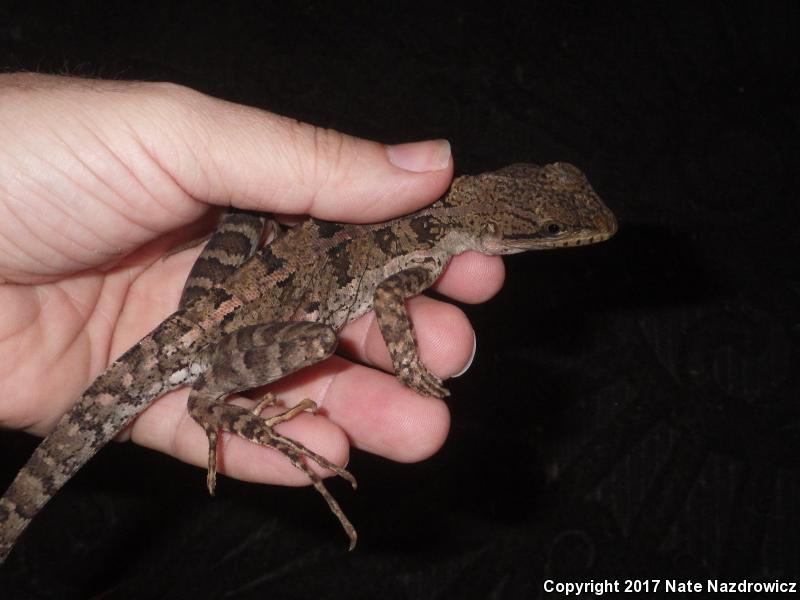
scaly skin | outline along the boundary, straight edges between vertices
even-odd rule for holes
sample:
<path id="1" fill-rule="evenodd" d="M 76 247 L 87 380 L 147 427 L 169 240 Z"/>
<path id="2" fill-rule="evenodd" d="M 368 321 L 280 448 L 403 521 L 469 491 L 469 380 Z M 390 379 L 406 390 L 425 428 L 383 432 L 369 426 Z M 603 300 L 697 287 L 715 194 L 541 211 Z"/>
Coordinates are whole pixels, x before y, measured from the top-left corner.
<path id="1" fill-rule="evenodd" d="M 261 408 L 275 400 L 270 396 L 252 412 L 224 402 L 231 393 L 265 385 L 294 371 L 327 358 L 335 349 L 338 330 L 373 308 L 399 380 L 421 394 L 436 397 L 448 395 L 440 380 L 421 363 L 404 300 L 432 286 L 451 257 L 470 249 L 493 255 L 590 244 L 608 239 L 617 229 L 616 221 L 578 169 L 562 162 L 542 167 L 522 163 L 480 175 L 457 177 L 447 195 L 425 210 L 392 221 L 370 225 L 337 224 L 310 219 L 258 250 L 264 229 L 273 225 L 260 215 L 235 211 L 227 214 L 191 272 L 178 310 L 116 361 L 93 382 L 29 459 L 0 501 L 0 561 L 4 560 L 27 524 L 72 475 L 155 399 L 178 386 L 190 385 L 189 412 L 209 435 L 208 489 L 213 493 L 216 470 L 216 441 L 220 430 L 229 432 L 282 453 L 311 479 L 343 526 L 354 547 L 356 531 L 304 459 L 312 460 L 355 483 L 354 478 L 345 470 L 273 430 L 274 425 L 315 406 L 310 400 L 268 420 L 259 416 Z"/>

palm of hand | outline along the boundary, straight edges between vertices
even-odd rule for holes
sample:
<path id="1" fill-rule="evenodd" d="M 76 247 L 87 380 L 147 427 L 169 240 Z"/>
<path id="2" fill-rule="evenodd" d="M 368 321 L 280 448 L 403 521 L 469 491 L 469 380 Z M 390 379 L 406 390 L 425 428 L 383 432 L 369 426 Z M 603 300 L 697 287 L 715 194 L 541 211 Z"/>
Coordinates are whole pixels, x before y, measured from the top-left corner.
<path id="1" fill-rule="evenodd" d="M 113 359 L 134 343 L 175 308 L 180 292 L 181 272 L 185 279 L 194 253 L 184 253 L 164 262 L 160 260 L 158 246 L 150 244 L 125 257 L 121 262 L 104 270 L 90 269 L 41 283 L 0 286 L 0 303 L 4 308 L 4 316 L 0 323 L 0 355 L 6 357 L 0 369 L 0 388 L 13 392 L 0 399 L 1 426 L 25 430 L 40 435 L 46 433 L 97 373 L 103 370 Z"/>

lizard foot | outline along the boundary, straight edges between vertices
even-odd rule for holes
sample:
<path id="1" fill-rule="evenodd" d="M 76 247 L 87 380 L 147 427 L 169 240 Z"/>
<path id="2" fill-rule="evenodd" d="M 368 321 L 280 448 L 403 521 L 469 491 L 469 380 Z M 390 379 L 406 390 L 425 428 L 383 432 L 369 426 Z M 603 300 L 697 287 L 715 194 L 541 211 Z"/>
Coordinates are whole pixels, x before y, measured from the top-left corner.
<path id="1" fill-rule="evenodd" d="M 252 409 L 252 413 L 257 416 L 260 415 L 263 410 L 268 407 L 273 406 L 277 403 L 277 397 L 271 392 L 267 392 L 257 403 Z"/>
<path id="2" fill-rule="evenodd" d="M 287 421 L 302 412 L 308 412 L 312 413 L 316 412 L 317 406 L 315 402 L 306 398 L 301 401 L 294 407 L 272 417 L 265 419 L 265 423 L 270 427 L 282 422 Z M 253 408 L 252 413 L 257 416 L 266 408 L 275 405 L 277 401 L 277 397 L 273 393 L 269 392 L 263 396 Z"/>
<path id="3" fill-rule="evenodd" d="M 219 431 L 227 431 L 254 443 L 274 449 L 288 458 L 292 465 L 303 472 L 323 498 L 339 521 L 349 538 L 351 551 L 355 546 L 357 537 L 356 530 L 325 486 L 321 477 L 311 469 L 304 459 L 310 460 L 331 471 L 349 482 L 355 490 L 357 482 L 350 472 L 297 442 L 280 434 L 274 430 L 274 425 L 289 420 L 301 412 L 315 409 L 316 405 L 313 401 L 306 399 L 290 409 L 267 419 L 259 417 L 256 413 L 267 406 L 275 404 L 275 395 L 267 394 L 251 411 L 238 406 L 224 403 L 214 403 L 209 410 L 200 410 L 199 403 L 193 407 L 190 397 L 190 411 L 195 419 L 202 424 L 208 436 L 209 442 L 209 456 L 207 480 L 209 491 L 213 495 L 216 482 L 216 448 Z"/>
<path id="4" fill-rule="evenodd" d="M 435 375 L 419 362 L 414 362 L 409 365 L 401 367 L 397 374 L 397 378 L 406 386 L 423 395 L 438 398 L 443 398 L 449 396 L 449 392 L 443 385 L 442 380 Z"/>

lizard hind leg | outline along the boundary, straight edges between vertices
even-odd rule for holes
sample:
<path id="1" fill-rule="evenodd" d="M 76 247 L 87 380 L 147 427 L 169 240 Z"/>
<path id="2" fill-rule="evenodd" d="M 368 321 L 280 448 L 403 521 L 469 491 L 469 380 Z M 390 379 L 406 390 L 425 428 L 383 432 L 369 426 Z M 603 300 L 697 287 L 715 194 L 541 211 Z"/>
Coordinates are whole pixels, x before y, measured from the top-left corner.
<path id="1" fill-rule="evenodd" d="M 263 214 L 235 209 L 229 209 L 222 217 L 215 231 L 209 236 L 173 248 L 167 255 L 172 254 L 201 243 L 208 239 L 208 243 L 195 262 L 187 279 L 180 302 L 180 308 L 184 308 L 195 299 L 204 295 L 210 290 L 221 285 L 233 272 L 256 253 L 261 243 L 262 238 L 266 234 L 268 243 L 277 235 L 279 228 L 277 224 Z"/>
<path id="2" fill-rule="evenodd" d="M 212 494 L 216 483 L 216 449 L 218 434 L 222 431 L 234 434 L 256 444 L 272 448 L 283 455 L 309 478 L 315 489 L 321 494 L 349 537 L 351 550 L 355 545 L 356 531 L 319 477 L 305 461 L 310 460 L 344 478 L 355 488 L 356 480 L 348 471 L 295 441 L 276 432 L 273 426 L 290 419 L 302 412 L 316 409 L 316 404 L 308 399 L 281 413 L 268 418 L 261 418 L 260 410 L 277 402 L 274 395 L 267 394 L 252 410 L 226 403 L 225 398 L 231 393 L 264 385 L 300 368 L 318 362 L 331 354 L 336 346 L 336 334 L 326 325 L 308 322 L 288 322 L 249 326 L 234 332 L 222 339 L 205 359 L 206 370 L 196 381 L 190 393 L 188 405 L 190 415 L 204 428 L 209 440 L 209 455 L 207 485 Z"/>

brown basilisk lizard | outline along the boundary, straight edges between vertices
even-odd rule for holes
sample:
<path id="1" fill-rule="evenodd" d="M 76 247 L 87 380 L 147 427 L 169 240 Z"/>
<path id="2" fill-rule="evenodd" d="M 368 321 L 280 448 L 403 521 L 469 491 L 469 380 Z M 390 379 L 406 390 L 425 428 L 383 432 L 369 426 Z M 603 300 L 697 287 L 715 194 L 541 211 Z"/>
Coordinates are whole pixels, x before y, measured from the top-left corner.
<path id="1" fill-rule="evenodd" d="M 233 211 L 226 214 L 192 269 L 177 311 L 114 362 L 88 388 L 37 449 L 0 500 L 0 561 L 4 560 L 31 519 L 79 468 L 160 395 L 181 386 L 191 386 L 187 410 L 209 436 L 208 487 L 213 494 L 215 484 L 217 436 L 224 431 L 276 450 L 307 475 L 342 524 L 353 547 L 357 533 L 319 477 L 304 461 L 311 460 L 355 484 L 351 473 L 274 430 L 275 425 L 315 406 L 309 399 L 271 418 L 260 417 L 261 410 L 276 401 L 270 393 L 251 411 L 225 402 L 227 395 L 268 384 L 292 372 L 325 359 L 336 349 L 338 330 L 373 308 L 399 380 L 420 394 L 442 398 L 448 394 L 441 381 L 421 364 L 404 300 L 432 286 L 452 256 L 471 249 L 486 254 L 509 254 L 530 250 L 585 245 L 608 239 L 616 230 L 616 220 L 578 169 L 562 162 L 542 167 L 522 163 L 484 174 L 456 178 L 447 194 L 430 207 L 405 217 L 378 224 L 357 225 L 308 220 L 259 248 L 264 230 L 270 222 L 261 214 Z"/>

